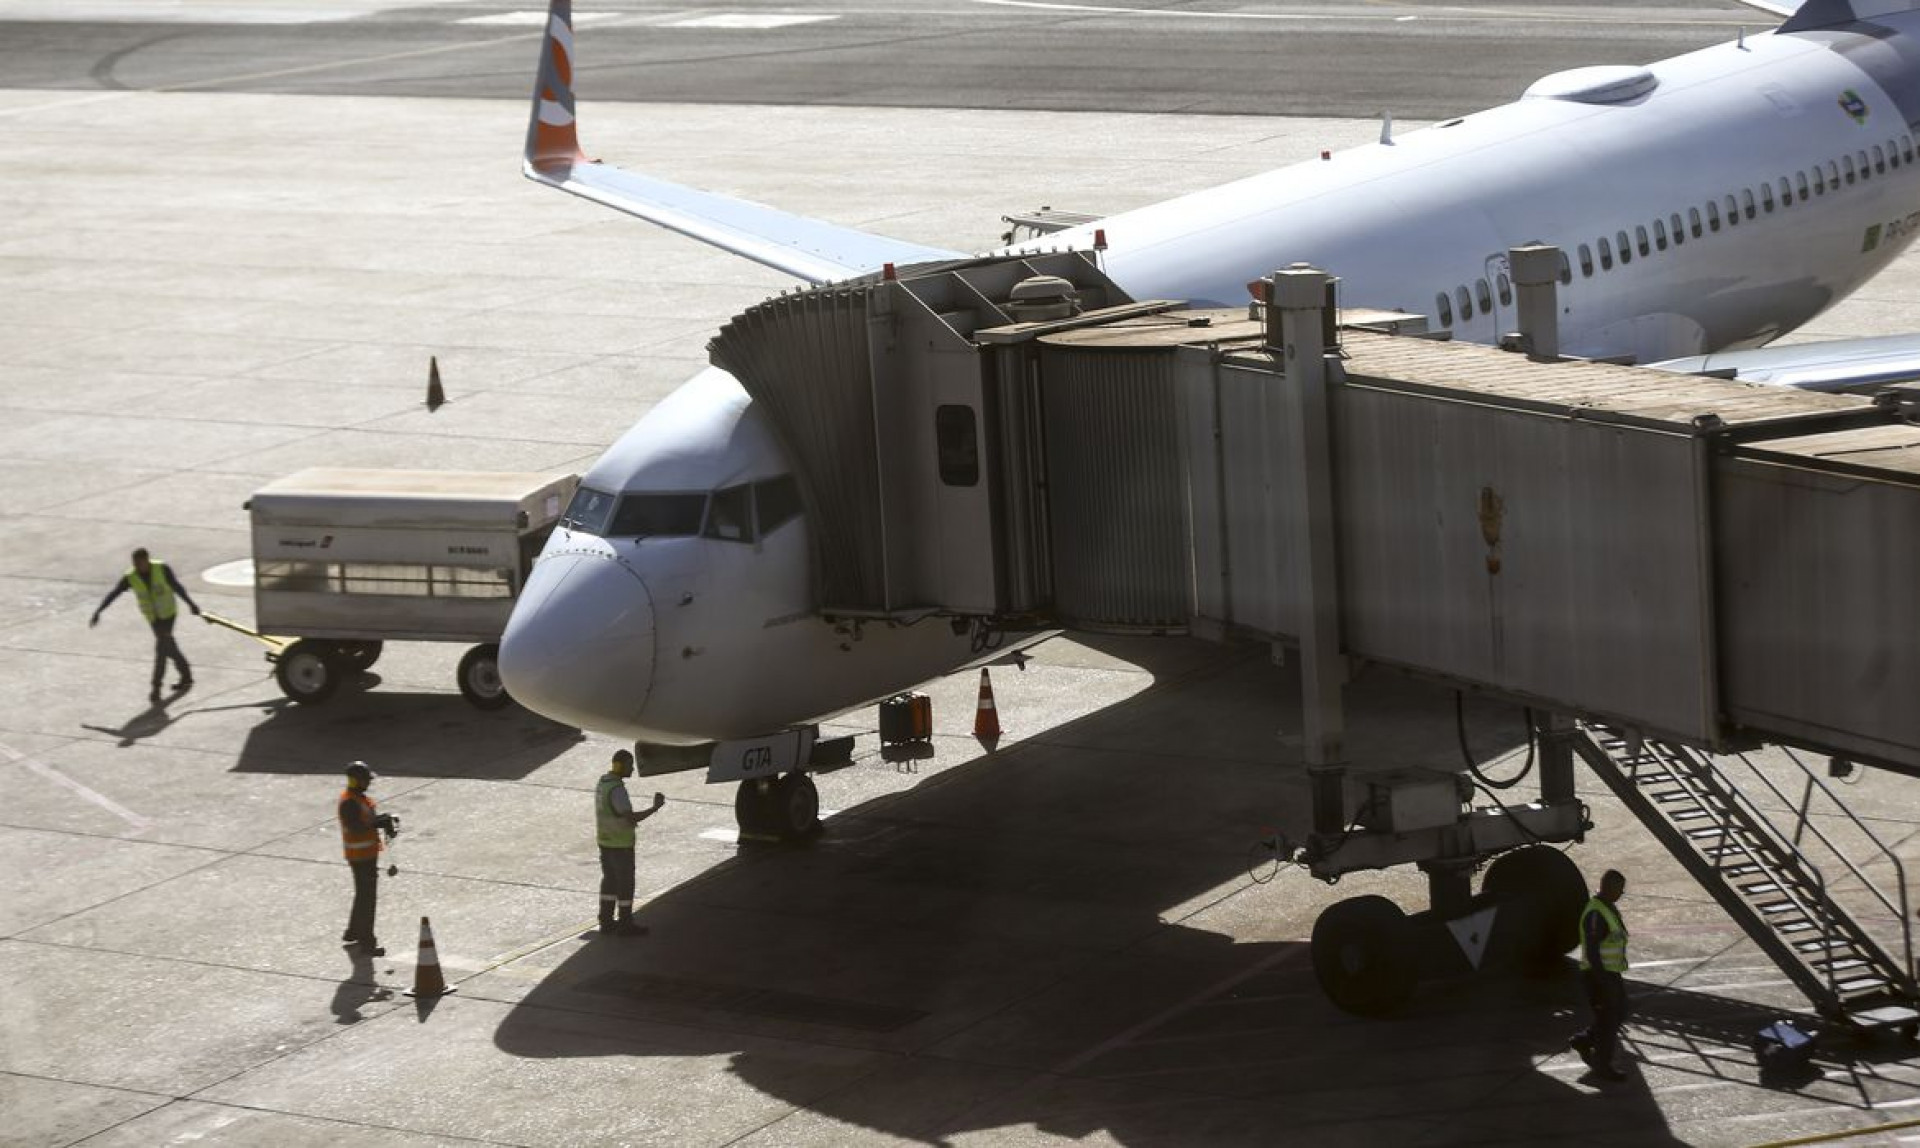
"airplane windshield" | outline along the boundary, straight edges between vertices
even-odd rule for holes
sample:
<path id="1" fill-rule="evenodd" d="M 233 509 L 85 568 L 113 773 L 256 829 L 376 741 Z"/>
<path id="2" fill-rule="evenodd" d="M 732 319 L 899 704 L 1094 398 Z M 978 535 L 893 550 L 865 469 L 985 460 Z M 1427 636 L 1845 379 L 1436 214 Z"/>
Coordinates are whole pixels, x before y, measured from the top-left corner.
<path id="1" fill-rule="evenodd" d="M 698 535 L 700 531 L 707 500 L 705 493 L 653 494 L 629 494 L 623 496 L 606 532 L 609 537 L 645 537 Z"/>
<path id="2" fill-rule="evenodd" d="M 602 535 L 615 505 L 614 495 L 582 486 L 577 491 L 562 520 L 572 528 L 596 535 Z"/>

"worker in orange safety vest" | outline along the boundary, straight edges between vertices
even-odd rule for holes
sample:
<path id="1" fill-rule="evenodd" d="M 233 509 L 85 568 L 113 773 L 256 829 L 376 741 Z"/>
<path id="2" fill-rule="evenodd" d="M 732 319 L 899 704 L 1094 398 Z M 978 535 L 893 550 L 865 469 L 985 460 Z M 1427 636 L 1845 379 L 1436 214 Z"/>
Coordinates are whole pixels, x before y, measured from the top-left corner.
<path id="1" fill-rule="evenodd" d="M 346 766 L 346 789 L 341 793 L 337 811 L 341 830 L 344 855 L 353 873 L 354 895 L 348 923 L 341 939 L 349 945 L 358 945 L 360 955 L 375 957 L 386 955 L 375 936 L 374 925 L 377 907 L 378 861 L 382 846 L 381 833 L 390 841 L 399 830 L 393 817 L 377 812 L 376 804 L 367 793 L 375 775 L 365 762 L 355 761 Z"/>

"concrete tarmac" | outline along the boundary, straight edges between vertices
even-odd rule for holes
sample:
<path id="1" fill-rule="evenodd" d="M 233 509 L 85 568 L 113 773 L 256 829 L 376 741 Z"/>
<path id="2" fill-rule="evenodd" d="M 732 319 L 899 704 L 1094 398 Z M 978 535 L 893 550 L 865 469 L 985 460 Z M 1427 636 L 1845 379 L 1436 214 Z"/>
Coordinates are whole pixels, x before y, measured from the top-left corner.
<path id="1" fill-rule="evenodd" d="M 732 836 L 731 790 L 678 774 L 639 841 L 645 939 L 595 940 L 590 790 L 614 744 L 516 711 L 479 714 L 452 687 L 457 648 L 398 644 L 352 689 L 316 709 L 287 704 L 245 638 L 183 620 L 196 688 L 158 708 L 145 703 L 150 640 L 127 599 L 90 631 L 85 621 L 137 544 L 175 564 L 204 608 L 246 621 L 250 596 L 203 575 L 247 555 L 245 497 L 262 483 L 308 464 L 576 469 L 703 361 L 704 340 L 731 313 L 788 284 L 773 274 L 518 179 L 523 107 L 509 101 L 12 89 L 0 93 L 8 146 L 0 160 L 0 468 L 10 489 L 0 539 L 0 1107 L 3 1144 L 1378 1144 L 1754 1144 L 1867 1129 L 1847 1144 L 1899 1144 L 1920 1114 L 1920 1069 L 1883 1048 L 1827 1047 L 1810 1078 L 1762 1082 L 1745 1043 L 1755 1028 L 1805 1003 L 1654 842 L 1583 772 L 1597 832 L 1571 852 L 1588 873 L 1625 869 L 1636 962 L 1629 1084 L 1596 1086 L 1563 1043 L 1584 1015 L 1573 976 L 1428 984 L 1403 1018 L 1366 1022 L 1338 1012 L 1316 990 L 1305 943 L 1320 909 L 1359 892 L 1425 905 L 1417 873 L 1357 875 L 1332 888 L 1262 862 L 1261 838 L 1307 825 L 1291 675 L 1258 652 L 1170 638 L 1051 642 L 1025 672 L 995 671 L 1004 738 L 991 754 L 970 737 L 974 678 L 932 682 L 938 735 L 928 758 L 890 762 L 872 750 L 873 714 L 851 714 L 833 728 L 865 735 L 853 766 L 821 779 L 829 831 L 807 849 L 743 848 Z M 1042 204 L 1107 211 L 1373 138 L 1371 121 L 906 109 L 587 105 L 588 145 L 621 163 L 905 237 L 965 248 L 992 243 L 1000 212 Z M 384 774 L 374 794 L 406 824 L 380 910 L 387 957 L 361 960 L 337 944 L 350 890 L 331 813 L 342 763 L 359 757 Z M 1353 757 L 1366 768 L 1458 765 L 1451 699 L 1374 671 L 1353 687 Z M 1912 316 L 1920 279 L 1911 258 L 1816 326 L 1824 334 L 1887 333 Z M 1913 781 L 1869 773 L 1845 793 L 1912 869 L 1920 860 Z M 1474 755 L 1503 774 L 1520 767 L 1518 714 L 1475 702 L 1466 711 Z M 458 994 L 429 1004 L 406 999 L 423 914 Z M 438 355 L 450 405 L 422 406 L 428 355 Z"/>

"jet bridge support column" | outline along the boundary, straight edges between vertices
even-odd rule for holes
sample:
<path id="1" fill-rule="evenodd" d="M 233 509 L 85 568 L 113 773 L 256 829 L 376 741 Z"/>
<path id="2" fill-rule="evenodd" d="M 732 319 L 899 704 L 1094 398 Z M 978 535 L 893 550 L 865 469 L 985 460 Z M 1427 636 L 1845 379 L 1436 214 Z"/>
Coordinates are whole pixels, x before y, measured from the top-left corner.
<path id="1" fill-rule="evenodd" d="M 1554 362 L 1559 360 L 1557 291 L 1556 286 L 1562 268 L 1562 254 L 1559 248 L 1547 244 L 1509 249 L 1509 262 L 1517 292 L 1520 348 L 1535 362 Z"/>
<path id="2" fill-rule="evenodd" d="M 1275 273 L 1269 280 L 1267 346 L 1280 362 L 1277 401 L 1268 407 L 1268 434 L 1275 448 L 1267 457 L 1289 459 L 1292 470 L 1268 487 L 1282 500 L 1270 512 L 1288 527 L 1269 534 L 1286 545 L 1299 596 L 1294 605 L 1299 646 L 1303 720 L 1302 747 L 1312 788 L 1313 827 L 1316 834 L 1339 834 L 1346 824 L 1343 690 L 1347 672 L 1340 639 L 1331 435 L 1327 367 L 1330 275 L 1298 265 Z"/>

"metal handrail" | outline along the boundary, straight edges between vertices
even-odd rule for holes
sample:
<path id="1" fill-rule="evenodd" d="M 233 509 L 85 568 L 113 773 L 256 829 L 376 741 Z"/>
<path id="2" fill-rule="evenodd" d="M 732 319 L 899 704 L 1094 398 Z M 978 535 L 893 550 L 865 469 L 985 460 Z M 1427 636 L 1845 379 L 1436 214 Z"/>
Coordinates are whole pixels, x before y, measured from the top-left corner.
<path id="1" fill-rule="evenodd" d="M 1691 757 L 1684 748 L 1652 743 L 1655 747 L 1655 757 L 1677 781 L 1699 800 L 1699 786 L 1693 784 L 1694 776 L 1675 772 L 1676 759 L 1690 768 L 1703 769 L 1708 777 L 1719 780 L 1724 793 L 1715 791 L 1711 796 L 1727 803 L 1728 812 L 1743 812 L 1749 828 L 1759 829 L 1769 836 L 1776 847 L 1787 844 L 1769 817 L 1707 756 Z M 1793 890 L 1782 888 L 1782 892 L 1812 918 L 1814 908 L 1832 904 L 1823 870 L 1796 848 L 1780 849 L 1784 859 L 1811 879 L 1816 905 L 1809 907 Z M 1837 1005 L 1839 999 L 1838 976 L 1833 966 L 1834 936 L 1829 919 L 1819 938 L 1822 943 L 1821 954 L 1828 962 L 1822 974 Z M 1748 842 L 1738 841 L 1741 853 L 1765 872 L 1773 868 Z M 1722 867 L 1724 856 L 1712 859 L 1715 870 Z M 1822 912 L 1820 917 L 1828 918 L 1829 914 Z"/>
<path id="2" fill-rule="evenodd" d="M 1801 824 L 1815 835 L 1842 864 L 1860 880 L 1863 888 L 1900 922 L 1903 942 L 1904 970 L 1910 986 L 1915 982 L 1915 972 L 1911 914 L 1904 867 L 1898 856 L 1789 748 L 1782 747 L 1787 757 L 1828 800 L 1831 805 L 1846 817 L 1893 866 L 1897 880 L 1899 905 L 1894 905 L 1882 890 L 1860 866 L 1855 864 L 1810 820 L 1807 809 L 1803 807 L 1800 817 Z M 1794 803 L 1743 753 L 1738 757 L 1790 810 Z"/>

